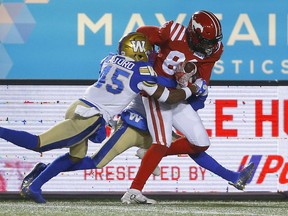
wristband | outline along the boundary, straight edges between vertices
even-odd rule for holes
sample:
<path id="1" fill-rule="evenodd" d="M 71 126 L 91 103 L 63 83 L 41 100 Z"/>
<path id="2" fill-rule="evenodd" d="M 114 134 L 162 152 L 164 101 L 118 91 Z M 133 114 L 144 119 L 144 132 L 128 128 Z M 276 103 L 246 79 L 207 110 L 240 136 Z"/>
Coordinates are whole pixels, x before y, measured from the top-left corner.
<path id="1" fill-rule="evenodd" d="M 166 102 L 167 98 L 168 99 L 170 92 L 165 86 L 163 93 L 161 95 L 159 99 L 158 97 L 158 101 L 161 102 Z"/>
<path id="2" fill-rule="evenodd" d="M 186 95 L 185 100 L 191 96 L 192 94 L 192 92 L 190 88 L 189 87 L 185 87 L 181 89 L 184 90 Z"/>

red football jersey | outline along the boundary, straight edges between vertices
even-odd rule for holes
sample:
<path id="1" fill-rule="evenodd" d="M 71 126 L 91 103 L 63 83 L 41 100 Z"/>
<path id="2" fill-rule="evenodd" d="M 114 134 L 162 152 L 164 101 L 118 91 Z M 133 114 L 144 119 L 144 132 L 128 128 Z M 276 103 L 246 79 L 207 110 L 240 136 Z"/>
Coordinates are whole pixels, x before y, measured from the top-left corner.
<path id="1" fill-rule="evenodd" d="M 170 21 L 161 27 L 151 26 L 144 26 L 137 29 L 137 32 L 140 32 L 146 35 L 151 43 L 158 46 L 159 50 L 154 63 L 154 69 L 158 75 L 167 76 L 171 78 L 175 78 L 174 76 L 175 70 L 177 66 L 180 62 L 189 61 L 193 61 L 197 65 L 198 71 L 200 77 L 206 80 L 207 84 L 209 83 L 213 67 L 216 61 L 219 60 L 223 52 L 223 44 L 219 41 L 218 45 L 210 56 L 206 57 L 202 54 L 194 51 L 189 48 L 185 33 L 186 27 L 180 24 L 173 21 Z"/>

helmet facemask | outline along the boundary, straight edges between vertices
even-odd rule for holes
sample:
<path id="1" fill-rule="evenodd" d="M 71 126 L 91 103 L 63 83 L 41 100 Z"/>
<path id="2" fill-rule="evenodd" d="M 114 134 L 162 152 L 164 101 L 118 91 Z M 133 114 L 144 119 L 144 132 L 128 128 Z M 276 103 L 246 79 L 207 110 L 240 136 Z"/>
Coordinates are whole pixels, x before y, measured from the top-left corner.
<path id="1" fill-rule="evenodd" d="M 198 42 L 196 43 L 195 44 L 196 51 L 200 52 L 201 53 L 207 55 L 205 56 L 210 56 L 212 54 L 213 50 L 215 50 L 217 46 L 218 42 L 222 40 L 222 34 L 216 38 L 212 39 L 213 40 L 207 39 L 202 37 L 201 34 L 195 33 Z"/>

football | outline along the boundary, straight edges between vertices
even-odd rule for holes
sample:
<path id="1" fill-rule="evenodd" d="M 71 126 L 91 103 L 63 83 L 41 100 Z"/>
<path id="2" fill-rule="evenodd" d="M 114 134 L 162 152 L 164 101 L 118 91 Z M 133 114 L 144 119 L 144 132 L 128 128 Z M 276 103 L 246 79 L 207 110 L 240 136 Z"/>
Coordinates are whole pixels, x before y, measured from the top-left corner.
<path id="1" fill-rule="evenodd" d="M 197 72 L 197 67 L 195 63 L 187 61 L 189 62 L 183 62 L 178 65 L 175 75 L 177 81 L 180 86 L 183 87 L 187 86 L 193 83 L 197 78 L 198 77 Z"/>
<path id="2" fill-rule="evenodd" d="M 194 73 L 194 75 L 197 71 L 197 68 L 195 64 L 192 62 L 187 62 L 184 67 L 184 72 L 187 73 Z"/>

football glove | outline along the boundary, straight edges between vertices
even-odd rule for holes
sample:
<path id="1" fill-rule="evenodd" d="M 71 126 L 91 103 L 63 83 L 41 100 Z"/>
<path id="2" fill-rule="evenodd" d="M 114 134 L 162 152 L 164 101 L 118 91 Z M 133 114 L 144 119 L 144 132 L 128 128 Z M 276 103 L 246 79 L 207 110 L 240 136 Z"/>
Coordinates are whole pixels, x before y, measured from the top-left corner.
<path id="1" fill-rule="evenodd" d="M 192 62 L 182 62 L 177 66 L 176 70 L 175 75 L 177 81 L 180 86 L 180 87 L 184 87 L 188 86 L 189 82 L 191 83 L 194 75 L 197 73 L 197 66 Z"/>
<path id="2" fill-rule="evenodd" d="M 193 83 L 196 87 L 196 93 L 195 91 L 196 96 L 203 95 L 203 96 L 208 94 L 208 88 L 205 80 L 201 78 L 199 78 Z"/>
<path id="3" fill-rule="evenodd" d="M 100 143 L 106 139 L 107 134 L 106 127 L 104 119 L 100 124 L 101 124 L 97 130 L 90 136 L 88 138 L 91 142 L 96 143 Z"/>
<path id="4" fill-rule="evenodd" d="M 208 96 L 208 94 L 206 95 L 201 95 L 197 97 L 196 95 L 193 95 L 187 99 L 187 101 L 192 107 L 195 111 L 199 111 L 197 110 L 201 109 L 205 107 L 205 102 Z"/>

